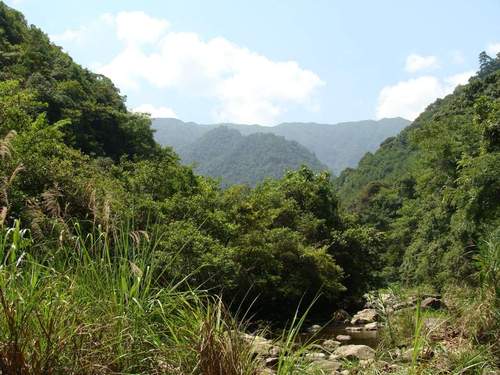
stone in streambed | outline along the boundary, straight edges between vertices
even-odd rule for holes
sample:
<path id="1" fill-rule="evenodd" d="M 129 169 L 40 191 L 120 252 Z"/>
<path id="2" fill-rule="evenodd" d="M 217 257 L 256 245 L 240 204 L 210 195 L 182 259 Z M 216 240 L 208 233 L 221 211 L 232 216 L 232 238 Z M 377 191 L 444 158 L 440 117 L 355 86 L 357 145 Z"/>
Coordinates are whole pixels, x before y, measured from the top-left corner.
<path id="1" fill-rule="evenodd" d="M 319 331 L 322 327 L 319 325 L 313 325 L 311 326 L 306 330 L 310 333 L 315 333 Z"/>
<path id="2" fill-rule="evenodd" d="M 360 324 L 365 324 L 373 322 L 378 320 L 378 314 L 376 310 L 374 309 L 365 309 L 356 313 L 351 320 L 351 324 L 355 325 Z"/>
<path id="3" fill-rule="evenodd" d="M 343 342 L 350 341 L 352 339 L 351 336 L 347 335 L 337 335 L 336 338 L 337 341 Z"/>
<path id="4" fill-rule="evenodd" d="M 375 355 L 375 351 L 371 348 L 365 345 L 345 345 L 340 347 L 336 349 L 334 354 L 340 358 L 365 360 L 373 359 Z"/>
<path id="5" fill-rule="evenodd" d="M 342 344 L 338 341 L 330 339 L 328 339 L 323 342 L 321 346 L 326 350 L 328 351 L 332 351 L 339 347 Z"/>
<path id="6" fill-rule="evenodd" d="M 324 374 L 334 374 L 340 369 L 341 365 L 341 363 L 335 360 L 331 359 L 322 359 L 314 362 L 314 367 L 319 370 Z"/>
<path id="7" fill-rule="evenodd" d="M 365 323 L 364 330 L 373 331 L 377 330 L 378 328 L 378 322 L 374 322 L 366 324 Z"/>
<path id="8" fill-rule="evenodd" d="M 319 352 L 313 352 L 305 354 L 305 357 L 310 360 L 314 361 L 322 359 L 326 359 L 326 354 Z"/>

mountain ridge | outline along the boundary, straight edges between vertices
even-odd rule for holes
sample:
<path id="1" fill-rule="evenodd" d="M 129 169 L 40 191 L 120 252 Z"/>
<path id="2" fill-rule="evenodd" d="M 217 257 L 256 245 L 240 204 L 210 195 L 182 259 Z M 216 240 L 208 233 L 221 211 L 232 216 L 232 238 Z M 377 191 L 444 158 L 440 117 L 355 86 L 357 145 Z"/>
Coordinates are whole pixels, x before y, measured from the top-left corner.
<path id="1" fill-rule="evenodd" d="M 208 131 L 195 141 L 183 147 L 179 147 L 177 151 L 184 163 L 194 165 L 195 170 L 200 174 L 222 179 L 223 185 L 242 184 L 253 186 L 267 178 L 281 178 L 289 170 L 293 170 L 305 165 L 316 171 L 327 170 L 326 166 L 321 163 L 312 152 L 297 142 L 288 140 L 281 136 L 267 133 L 256 133 L 244 135 L 237 129 L 224 126 L 219 126 Z"/>
<path id="2" fill-rule="evenodd" d="M 267 127 L 259 125 L 245 125 L 228 123 L 214 124 L 199 124 L 171 118 L 154 118 L 151 125 L 155 131 L 155 138 L 160 144 L 172 147 L 177 150 L 188 145 L 212 129 L 222 126 L 237 129 L 244 135 L 259 133 L 270 133 L 284 137 L 288 140 L 295 141 L 308 149 L 336 175 L 346 168 L 356 166 L 366 152 L 374 152 L 382 142 L 390 136 L 394 136 L 410 124 L 410 121 L 400 118 L 396 118 L 376 120 L 366 120 L 354 122 L 345 122 L 334 124 L 291 122 L 282 123 L 272 127 Z"/>

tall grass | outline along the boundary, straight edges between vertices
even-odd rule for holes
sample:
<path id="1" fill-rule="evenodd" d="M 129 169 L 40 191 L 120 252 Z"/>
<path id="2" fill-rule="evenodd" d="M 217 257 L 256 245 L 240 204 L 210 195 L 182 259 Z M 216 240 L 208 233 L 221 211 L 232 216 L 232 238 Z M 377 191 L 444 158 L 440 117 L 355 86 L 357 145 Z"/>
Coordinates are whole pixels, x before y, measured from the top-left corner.
<path id="1" fill-rule="evenodd" d="M 319 297 L 318 294 L 302 314 L 299 313 L 300 305 L 295 311 L 294 317 L 288 326 L 283 330 L 280 338 L 281 348 L 278 358 L 278 362 L 276 371 L 277 375 L 282 375 L 303 374 L 309 371 L 314 371 L 312 364 L 306 362 L 304 359 L 305 354 L 316 344 L 314 335 L 306 342 L 298 345 L 298 337 L 302 330 L 306 319 L 311 309 Z"/>
<path id="2" fill-rule="evenodd" d="M 43 245 L 37 244 L 37 252 L 28 232 L 21 229 L 21 224 L 17 221 L 14 227 L 0 232 L 0 373 L 26 375 L 57 374 L 204 374 L 255 375 L 260 365 L 253 357 L 249 345 L 236 333 L 243 329 L 224 308 L 221 302 L 206 295 L 203 291 L 190 289 L 184 280 L 172 280 L 160 287 L 156 282 L 161 272 L 155 265 L 156 239 L 145 232 L 134 232 L 129 226 L 110 234 L 98 229 L 85 235 L 77 224 L 72 242 L 55 249 L 45 249 Z"/>

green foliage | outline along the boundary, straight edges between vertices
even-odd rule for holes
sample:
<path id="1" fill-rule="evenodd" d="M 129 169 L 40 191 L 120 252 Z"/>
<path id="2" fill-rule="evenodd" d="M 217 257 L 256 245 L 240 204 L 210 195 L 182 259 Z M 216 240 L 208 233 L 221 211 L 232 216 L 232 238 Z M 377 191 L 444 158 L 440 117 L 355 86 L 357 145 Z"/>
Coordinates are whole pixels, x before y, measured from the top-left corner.
<path id="1" fill-rule="evenodd" d="M 355 166 L 366 152 L 374 152 L 383 140 L 390 136 L 393 136 L 411 123 L 407 120 L 399 118 L 384 119 L 376 121 L 371 120 L 331 124 L 305 123 L 285 123 L 274 126 L 244 125 L 226 123 L 222 126 L 237 130 L 244 136 L 260 133 L 272 134 L 283 137 L 289 141 L 294 141 L 305 147 L 317 157 L 333 174 L 338 174 L 346 168 Z M 217 124 L 211 125 L 201 125 L 191 122 L 184 122 L 171 118 L 158 118 L 152 120 L 152 125 L 155 130 L 155 138 L 162 146 L 171 146 L 184 158 L 185 151 L 189 156 L 197 150 L 195 146 L 208 132 L 221 126 Z M 212 152 L 217 152 L 219 147 L 225 147 L 224 143 L 216 143 L 205 147 L 213 147 Z M 193 159 L 203 165 L 205 159 Z M 268 143 L 276 138 L 270 137 Z M 273 143 L 278 143 L 275 139 Z M 254 154 L 259 157 L 259 153 Z"/>
<path id="2" fill-rule="evenodd" d="M 202 175 L 220 178 L 224 186 L 235 184 L 246 184 L 253 186 L 267 178 L 282 178 L 286 171 L 296 169 L 305 164 L 316 171 L 327 169 L 310 151 L 297 143 L 272 134 L 253 134 L 245 136 L 241 135 L 239 131 L 225 127 L 218 127 L 206 133 L 197 140 L 179 149 L 183 162 L 195 165 L 195 170 Z"/>
<path id="3" fill-rule="evenodd" d="M 154 143 L 148 152 L 148 118 L 123 112 L 124 120 L 118 124 L 127 134 L 120 138 L 101 132 L 103 141 L 108 138 L 121 139 L 124 155 L 109 148 L 105 151 L 87 128 L 69 137 L 77 124 L 82 125 L 80 113 L 63 110 L 54 122 L 52 97 L 42 95 L 36 87 L 25 88 L 26 82 L 8 79 L 0 84 L 1 99 L 0 104 L 2 145 L 0 212 L 0 225 L 11 225 L 19 218 L 29 227 L 34 239 L 49 242 L 56 246 L 69 243 L 74 236 L 85 236 L 92 228 L 99 227 L 106 235 L 125 223 L 131 223 L 155 242 L 154 261 L 157 266 L 154 277 L 164 284 L 186 277 L 189 284 L 203 287 L 223 297 L 225 302 L 242 301 L 249 305 L 256 299 L 255 310 L 269 318 L 290 315 L 302 299 L 304 307 L 321 291 L 317 308 L 358 302 L 360 296 L 378 281 L 371 273 L 379 266 L 376 255 L 380 244 L 378 232 L 364 228 L 342 216 L 329 173 L 318 173 L 307 167 L 288 172 L 280 181 L 270 179 L 251 189 L 238 185 L 222 191 L 214 181 L 195 175 L 191 168 L 180 165 L 178 157 L 168 148 L 162 149 Z M 272 135 L 248 136 L 261 155 L 270 149 L 278 159 L 264 160 L 263 170 L 274 169 L 279 158 L 286 165 L 298 167 L 303 149 L 297 144 Z M 78 107 L 87 100 L 76 82 L 67 82 L 63 76 L 53 82 L 74 96 L 70 104 Z M 2 69 L 2 74 L 11 75 L 33 64 L 23 58 Z M 36 35 L 43 48 L 38 52 L 42 54 L 48 50 L 61 58 L 60 51 L 43 44 L 45 35 L 25 28 L 26 33 Z M 106 127 L 118 113 L 114 107 L 95 120 Z M 92 149 L 78 150 L 77 142 L 88 142 Z M 283 149 L 279 145 L 292 153 L 283 159 Z M 239 151 L 245 153 L 245 146 L 238 144 Z M 48 65 L 33 70 L 53 69 Z M 33 58 L 46 58 L 34 53 Z M 46 246 L 37 250 L 46 253 Z M 80 231 L 75 233 L 75 221 Z M 314 161 L 313 154 L 305 153 Z M 120 98 L 117 105 L 124 106 Z M 91 112 L 83 111 L 85 117 Z"/>
<path id="4" fill-rule="evenodd" d="M 154 141 L 149 118 L 127 112 L 123 98 L 108 78 L 91 72 L 74 63 L 70 57 L 53 44 L 45 34 L 34 26 L 28 26 L 23 16 L 18 12 L 8 7 L 2 2 L 0 6 L 0 81 L 14 81 L 0 89 L 0 108 L 8 105 L 3 94 L 9 91 L 7 98 L 13 98 L 12 90 L 20 90 L 16 97 L 20 100 L 20 107 L 26 109 L 33 117 L 45 111 L 49 124 L 64 119 L 70 120 L 70 125 L 64 129 L 65 138 L 70 145 L 88 154 L 112 157 L 116 159 L 123 155 L 149 156 L 155 153 L 158 148 Z M 10 124 L 1 120 L 0 137 L 4 128 L 17 130 L 24 122 Z M 35 105 L 29 101 L 44 103 L 43 105 Z M 6 114 L 0 110 L 0 118 Z"/>
<path id="5" fill-rule="evenodd" d="M 367 224 L 385 232 L 388 240 L 385 255 L 385 278 L 396 281 L 401 271 L 404 280 L 408 283 L 432 283 L 440 288 L 450 281 L 467 278 L 472 282 L 475 269 L 472 259 L 478 252 L 479 244 L 500 225 L 500 207 L 498 198 L 500 194 L 500 156 L 499 141 L 500 71 L 498 67 L 499 58 L 494 59 L 482 54 L 480 74 L 470 79 L 467 85 L 458 87 L 453 94 L 436 101 L 396 138 L 388 139 L 374 155 L 368 154 L 360 163 L 358 169 L 345 171 L 335 182 L 340 196 L 345 204 L 354 210 L 362 224 Z"/>
<path id="6" fill-rule="evenodd" d="M 159 285 L 153 277 L 157 271 L 154 256 L 156 243 L 125 226 L 111 234 L 97 230 L 85 236 L 78 235 L 66 244 L 54 247 L 49 243 L 36 243 L 30 239 L 28 231 L 22 230 L 18 220 L 15 227 L 0 231 L 0 253 L 5 255 L 0 266 L 0 368 L 2 373 L 39 375 L 48 373 L 81 374 L 109 374 L 124 373 L 147 374 L 220 374 L 208 371 L 210 367 L 223 369 L 225 374 L 255 374 L 260 365 L 251 354 L 250 347 L 239 334 L 247 327 L 237 323 L 225 310 L 220 301 L 210 298 L 201 291 L 188 289 L 181 290 L 182 279 Z M 46 256 L 36 256 L 35 246 L 45 246 Z"/>

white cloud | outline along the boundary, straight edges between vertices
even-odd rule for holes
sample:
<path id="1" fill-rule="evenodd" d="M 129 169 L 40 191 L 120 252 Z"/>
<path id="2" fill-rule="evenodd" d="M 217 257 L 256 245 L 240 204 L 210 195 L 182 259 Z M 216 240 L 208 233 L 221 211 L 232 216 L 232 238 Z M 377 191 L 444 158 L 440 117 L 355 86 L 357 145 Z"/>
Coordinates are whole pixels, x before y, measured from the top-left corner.
<path id="1" fill-rule="evenodd" d="M 80 42 L 85 38 L 85 34 L 87 30 L 85 27 L 81 27 L 83 28 L 75 29 L 68 29 L 61 33 L 52 35 L 49 36 L 52 41 L 56 43 L 73 42 L 71 43 Z"/>
<path id="2" fill-rule="evenodd" d="M 168 22 L 153 18 L 141 12 L 123 12 L 111 18 L 118 38 L 124 42 L 124 49 L 109 62 L 101 66 L 97 71 L 110 77 L 120 88 L 129 90 L 140 89 L 146 83 L 162 89 L 174 89 L 189 95 L 213 98 L 217 104 L 212 112 L 215 120 L 251 123 L 271 124 L 292 105 L 298 105 L 313 109 L 315 105 L 312 99 L 316 90 L 325 83 L 313 72 L 302 68 L 294 61 L 274 61 L 264 56 L 237 45 L 221 37 L 204 40 L 196 33 L 167 31 Z"/>
<path id="3" fill-rule="evenodd" d="M 135 11 L 133 12 L 120 12 L 115 16 L 108 14 L 103 15 L 104 20 L 110 24 L 114 24 L 116 30 L 117 38 L 127 44 L 132 45 L 157 42 L 158 40 L 171 25 L 165 20 L 154 18 L 141 11 Z"/>
<path id="4" fill-rule="evenodd" d="M 497 43 L 490 43 L 487 47 L 486 51 L 491 57 L 495 57 L 500 51 L 500 42 L 495 42 Z"/>
<path id="5" fill-rule="evenodd" d="M 143 104 L 135 108 L 131 111 L 135 112 L 146 113 L 150 114 L 152 118 L 176 118 L 177 116 L 175 112 L 170 108 L 161 106 L 160 107 L 156 107 L 150 104 Z"/>
<path id="6" fill-rule="evenodd" d="M 48 35 L 52 41 L 61 44 L 67 47 L 77 44 L 81 47 L 84 45 L 89 48 L 92 48 L 96 39 L 101 37 L 104 33 L 109 33 L 111 27 L 115 28 L 115 17 L 110 14 L 105 13 L 98 17 L 88 24 L 80 27 L 67 29 L 60 33 Z"/>
<path id="7" fill-rule="evenodd" d="M 410 54 L 406 60 L 405 69 L 407 72 L 414 73 L 421 70 L 427 69 L 431 69 L 439 67 L 438 59 L 434 56 L 423 56 L 416 54 Z"/>
<path id="8" fill-rule="evenodd" d="M 399 82 L 394 85 L 384 87 L 379 94 L 378 105 L 376 111 L 376 116 L 378 119 L 386 117 L 395 117 L 399 116 L 413 121 L 426 107 L 438 98 L 446 95 L 452 92 L 457 85 L 466 83 L 469 78 L 475 73 L 471 71 L 468 71 L 441 79 L 434 76 L 424 76 L 404 81 Z"/>
<path id="9" fill-rule="evenodd" d="M 472 77 L 475 73 L 475 72 L 471 70 L 472 71 L 468 71 L 453 75 L 445 78 L 445 80 L 443 80 L 447 83 L 450 93 L 456 86 L 460 85 L 463 85 L 467 83 L 470 77 Z"/>

